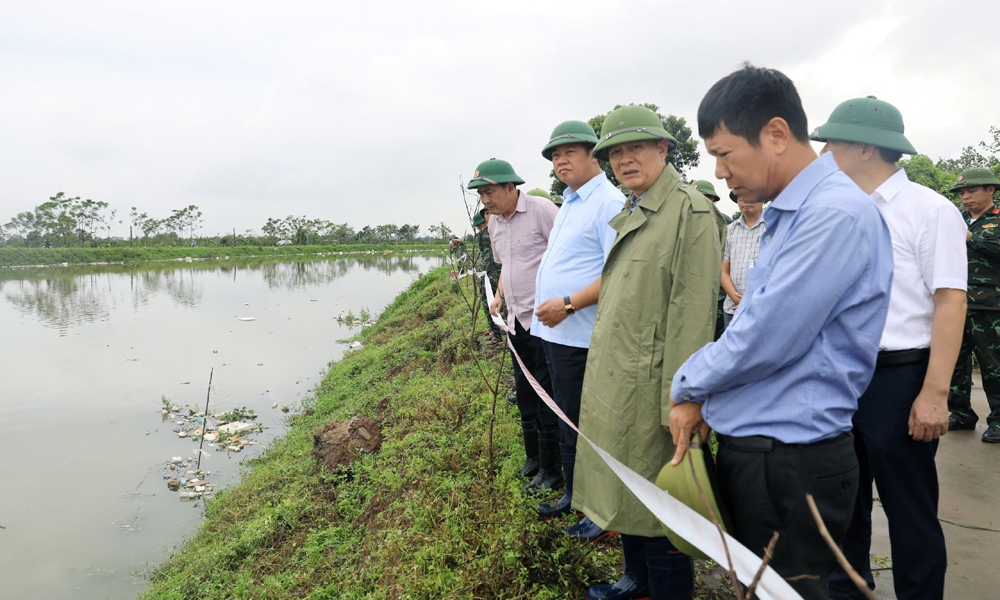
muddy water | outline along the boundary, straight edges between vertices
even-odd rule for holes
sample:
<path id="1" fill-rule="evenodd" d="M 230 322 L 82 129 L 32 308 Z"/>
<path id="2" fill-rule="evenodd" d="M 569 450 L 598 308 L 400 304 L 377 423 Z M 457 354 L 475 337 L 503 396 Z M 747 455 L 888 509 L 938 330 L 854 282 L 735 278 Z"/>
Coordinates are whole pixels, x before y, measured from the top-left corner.
<path id="1" fill-rule="evenodd" d="M 104 267 L 0 270 L 0 599 L 47 598 L 134 598 L 144 587 L 149 570 L 195 530 L 203 514 L 203 501 L 184 502 L 165 485 L 170 457 L 191 458 L 198 442 L 177 437 L 174 423 L 161 420 L 161 396 L 180 406 L 204 407 L 210 369 L 215 368 L 210 412 L 245 407 L 256 411 L 266 429 L 254 437 L 262 443 L 235 454 L 206 447 L 210 455 L 201 466 L 218 489 L 238 479 L 243 459 L 256 455 L 286 426 L 281 406 L 295 407 L 317 382 L 328 361 L 339 358 L 347 347 L 341 340 L 357 333 L 359 328 L 337 322 L 338 315 L 381 310 L 419 275 L 441 264 L 441 257 L 371 257 L 291 262 L 168 263 L 148 268 Z"/>

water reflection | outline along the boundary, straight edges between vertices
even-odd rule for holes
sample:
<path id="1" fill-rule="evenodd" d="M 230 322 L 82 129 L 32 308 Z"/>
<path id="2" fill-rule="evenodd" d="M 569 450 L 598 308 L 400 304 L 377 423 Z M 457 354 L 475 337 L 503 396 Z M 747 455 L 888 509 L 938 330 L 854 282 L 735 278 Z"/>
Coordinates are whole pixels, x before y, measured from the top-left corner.
<path id="1" fill-rule="evenodd" d="M 145 305 L 158 296 L 166 296 L 179 308 L 197 308 L 203 301 L 205 279 L 210 277 L 238 279 L 242 276 L 260 277 L 269 289 L 307 289 L 326 285 L 358 269 L 387 275 L 399 272 L 417 273 L 427 257 L 388 255 L 367 255 L 354 257 L 301 259 L 283 262 L 275 259 L 154 263 L 141 265 L 114 265 L 5 269 L 0 269 L 0 293 L 5 301 L 26 316 L 38 319 L 45 326 L 56 329 L 64 336 L 73 326 L 108 320 L 123 299 L 113 293 L 115 279 L 128 277 L 130 294 L 128 300 L 133 310 Z"/>

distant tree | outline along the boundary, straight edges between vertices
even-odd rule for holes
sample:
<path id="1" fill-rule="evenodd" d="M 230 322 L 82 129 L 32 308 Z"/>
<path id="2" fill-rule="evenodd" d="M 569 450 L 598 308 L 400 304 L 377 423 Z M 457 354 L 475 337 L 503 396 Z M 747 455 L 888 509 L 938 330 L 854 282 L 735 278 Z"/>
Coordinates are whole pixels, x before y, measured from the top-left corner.
<path id="1" fill-rule="evenodd" d="M 132 235 L 137 238 L 144 230 L 145 223 L 149 220 L 149 216 L 144 212 L 140 214 L 136 206 L 132 206 L 129 214 L 132 230 Z"/>
<path id="2" fill-rule="evenodd" d="M 656 104 L 648 103 L 640 104 L 656 113 L 664 127 L 677 141 L 675 148 L 668 154 L 666 163 L 673 165 L 681 176 L 682 180 L 686 180 L 686 173 L 689 168 L 696 167 L 699 163 L 698 145 L 689 126 L 684 118 L 673 115 L 665 116 L 659 112 L 659 108 Z M 561 195 L 567 186 L 556 178 L 554 170 L 549 173 L 552 180 L 550 188 L 550 193 Z M 599 136 L 605 119 L 612 111 L 590 118 L 589 123 Z M 617 187 L 620 183 L 615 176 L 609 162 L 601 160 L 599 164 L 613 184 Z M 613 110 L 620 108 L 624 105 L 616 105 Z"/>
<path id="3" fill-rule="evenodd" d="M 442 221 L 439 225 L 432 225 L 428 227 L 431 237 L 443 241 L 450 240 L 454 235 L 451 229 Z"/>
<path id="4" fill-rule="evenodd" d="M 937 165 L 926 155 L 919 154 L 900 161 L 899 165 L 904 169 L 909 179 L 914 182 L 929 188 L 947 197 L 957 206 L 962 207 L 956 195 L 948 190 L 956 182 L 958 174 L 940 167 L 943 161 L 939 161 Z"/>
<path id="5" fill-rule="evenodd" d="M 182 234 L 187 233 L 189 240 L 193 241 L 194 237 L 194 232 L 203 226 L 203 215 L 201 211 L 197 206 L 192 204 L 185 208 L 173 210 L 171 216 L 167 219 L 174 231 L 178 231 Z"/>

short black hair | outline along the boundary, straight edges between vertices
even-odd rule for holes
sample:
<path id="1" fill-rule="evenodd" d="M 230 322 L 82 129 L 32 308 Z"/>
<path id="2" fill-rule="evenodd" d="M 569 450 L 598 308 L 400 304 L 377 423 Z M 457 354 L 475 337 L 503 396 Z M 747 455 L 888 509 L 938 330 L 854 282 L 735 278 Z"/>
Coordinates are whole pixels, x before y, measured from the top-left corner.
<path id="1" fill-rule="evenodd" d="M 745 139 L 753 146 L 760 146 L 760 132 L 769 121 L 776 117 L 784 119 L 788 124 L 792 135 L 800 142 L 809 143 L 807 119 L 795 86 L 789 78 L 779 71 L 744 63 L 743 67 L 720 80 L 713 85 L 702 100 L 698 110 L 698 122 L 699 136 L 706 139 L 713 135 L 723 123 L 729 132 Z"/>
<path id="2" fill-rule="evenodd" d="M 903 153 L 899 151 L 886 149 L 881 147 L 877 147 L 878 152 L 882 160 L 889 164 L 894 165 L 901 160 Z"/>

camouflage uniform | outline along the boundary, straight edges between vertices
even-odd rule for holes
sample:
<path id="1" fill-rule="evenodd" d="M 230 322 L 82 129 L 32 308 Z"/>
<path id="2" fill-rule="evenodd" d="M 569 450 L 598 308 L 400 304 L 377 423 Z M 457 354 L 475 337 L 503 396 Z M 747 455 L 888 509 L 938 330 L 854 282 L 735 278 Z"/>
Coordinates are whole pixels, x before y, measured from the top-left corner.
<path id="1" fill-rule="evenodd" d="M 464 241 L 458 241 L 451 244 L 450 252 L 453 258 L 455 269 L 458 275 L 461 275 L 466 273 L 473 267 L 472 262 L 467 252 Z"/>
<path id="2" fill-rule="evenodd" d="M 973 236 L 967 244 L 969 266 L 968 279 L 968 309 L 963 339 L 949 395 L 949 410 L 967 422 L 975 422 L 979 419 L 971 407 L 972 359 L 973 353 L 979 363 L 983 385 L 990 408 L 990 414 L 987 418 L 988 424 L 1000 423 L 1000 208 L 991 208 L 972 224 L 970 214 L 966 211 L 963 216 Z"/>
<path id="3" fill-rule="evenodd" d="M 477 273 L 485 272 L 495 293 L 498 286 L 501 268 L 494 261 L 490 236 L 487 228 L 485 227 L 475 234 L 480 248 L 476 269 Z M 476 280 L 489 327 L 496 339 L 501 339 L 502 331 L 493 321 L 489 313 L 489 307 L 481 277 L 476 276 Z"/>

